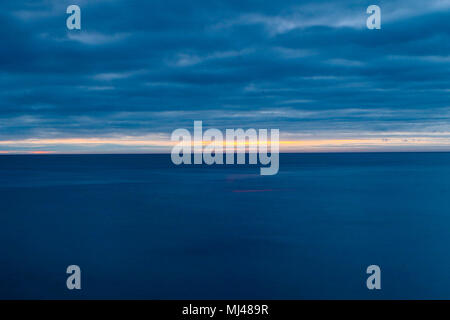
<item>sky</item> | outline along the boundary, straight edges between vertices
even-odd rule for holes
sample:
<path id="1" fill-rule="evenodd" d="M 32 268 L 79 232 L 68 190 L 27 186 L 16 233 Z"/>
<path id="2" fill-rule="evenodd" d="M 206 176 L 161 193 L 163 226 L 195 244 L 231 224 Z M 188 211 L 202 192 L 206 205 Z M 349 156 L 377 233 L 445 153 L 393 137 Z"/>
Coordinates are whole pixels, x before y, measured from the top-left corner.
<path id="1" fill-rule="evenodd" d="M 192 129 L 194 120 L 202 120 L 204 128 L 255 128 L 280 129 L 281 151 L 327 152 L 344 151 L 450 151 L 450 0 L 326 1 L 197 0 L 193 1 L 77 0 L 3 0 L 0 6 L 0 153 L 141 153 L 170 151 L 170 133 L 179 128 Z M 373 3 L 381 7 L 381 30 L 368 30 L 366 8 Z M 68 30 L 66 8 L 74 3 L 81 8 L 81 30 Z"/>

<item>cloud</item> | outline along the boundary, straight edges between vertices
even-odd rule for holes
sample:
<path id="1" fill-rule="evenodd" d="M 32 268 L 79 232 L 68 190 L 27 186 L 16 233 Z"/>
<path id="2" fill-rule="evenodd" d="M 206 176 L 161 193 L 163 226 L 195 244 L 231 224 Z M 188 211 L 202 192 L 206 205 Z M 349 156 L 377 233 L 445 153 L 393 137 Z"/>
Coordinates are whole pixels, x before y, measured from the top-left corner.
<path id="1" fill-rule="evenodd" d="M 120 79 L 126 79 L 134 76 L 140 73 L 145 72 L 143 71 L 129 71 L 127 72 L 112 72 L 96 74 L 93 77 L 93 79 L 103 81 L 108 81 Z"/>
<path id="2" fill-rule="evenodd" d="M 178 67 L 182 67 L 191 66 L 202 63 L 206 61 L 221 59 L 233 58 L 247 54 L 252 52 L 252 49 L 245 49 L 238 51 L 229 51 L 215 52 L 202 56 L 194 54 L 179 53 L 176 57 L 174 63 L 169 63 L 169 65 L 173 65 Z"/>
<path id="3" fill-rule="evenodd" d="M 130 34 L 124 33 L 120 33 L 109 35 L 111 34 L 91 33 L 86 32 L 74 33 L 70 33 L 70 31 L 67 35 L 68 39 L 80 42 L 84 44 L 93 45 L 101 45 L 113 42 L 120 41 L 126 38 Z"/>
<path id="4" fill-rule="evenodd" d="M 212 1 L 200 0 L 194 4 L 180 0 L 152 1 L 79 1 L 82 12 L 82 31 L 66 30 L 66 3 L 59 1 L 31 1 L 19 0 L 2 3 L 1 21 L 8 27 L 0 29 L 0 39 L 3 44 L 0 54 L 0 141 L 35 139 L 105 138 L 119 136 L 145 136 L 155 133 L 162 140 L 175 128 L 191 126 L 194 120 L 204 120 L 205 125 L 223 128 L 247 127 L 276 128 L 298 140 L 305 137 L 318 137 L 322 140 L 369 137 L 380 139 L 396 132 L 405 132 L 405 139 L 421 137 L 421 133 L 434 133 L 435 143 L 448 138 L 449 126 L 449 103 L 450 1 L 430 0 L 425 7 L 422 1 L 379 1 L 382 12 L 382 29 L 374 31 L 365 28 L 366 10 L 371 1 L 349 0 L 331 3 L 323 0 L 309 1 Z M 96 151 L 92 144 L 74 147 L 57 145 L 52 150 Z"/>

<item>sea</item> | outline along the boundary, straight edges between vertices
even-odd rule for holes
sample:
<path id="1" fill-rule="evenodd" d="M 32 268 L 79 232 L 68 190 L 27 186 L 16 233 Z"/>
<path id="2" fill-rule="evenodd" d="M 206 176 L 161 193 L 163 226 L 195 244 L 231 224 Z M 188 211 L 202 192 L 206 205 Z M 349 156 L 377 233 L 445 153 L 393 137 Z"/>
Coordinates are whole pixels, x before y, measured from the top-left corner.
<path id="1" fill-rule="evenodd" d="M 0 299 L 450 299 L 450 153 L 299 153 L 280 155 L 280 172 L 272 176 L 260 176 L 260 165 L 173 165 L 168 154 L 100 155 L 0 155 Z M 69 290 L 66 285 L 69 265 L 78 265 L 81 271 L 81 290 Z M 367 268 L 372 265 L 379 266 L 381 289 L 369 290 L 367 286 Z"/>

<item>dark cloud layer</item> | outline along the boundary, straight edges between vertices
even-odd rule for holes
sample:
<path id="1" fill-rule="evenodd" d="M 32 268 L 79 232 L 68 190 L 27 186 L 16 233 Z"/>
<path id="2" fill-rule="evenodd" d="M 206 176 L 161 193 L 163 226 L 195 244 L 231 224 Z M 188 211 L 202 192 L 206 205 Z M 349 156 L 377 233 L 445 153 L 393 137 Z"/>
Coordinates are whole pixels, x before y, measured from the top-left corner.
<path id="1" fill-rule="evenodd" d="M 269 127 L 280 128 L 290 134 L 337 135 L 341 133 L 407 132 L 440 133 L 444 136 L 449 133 L 450 5 L 450 1 L 376 1 L 382 10 L 382 30 L 368 30 L 365 25 L 367 8 L 373 1 L 193 1 L 49 1 L 11 1 L 2 1 L 0 37 L 2 45 L 0 52 L 0 134 L 1 140 L 117 135 L 140 135 L 152 133 L 168 133 L 176 128 L 191 124 L 194 119 L 203 120 L 206 125 L 221 127 Z M 82 9 L 82 31 L 66 30 L 66 6 L 77 3 Z"/>

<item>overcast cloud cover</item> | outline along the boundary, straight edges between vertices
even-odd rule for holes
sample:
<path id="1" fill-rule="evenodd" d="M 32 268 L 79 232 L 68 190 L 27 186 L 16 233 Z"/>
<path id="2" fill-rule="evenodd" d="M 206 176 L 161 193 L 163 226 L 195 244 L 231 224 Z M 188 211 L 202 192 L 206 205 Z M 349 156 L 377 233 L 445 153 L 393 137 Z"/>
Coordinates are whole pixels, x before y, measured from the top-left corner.
<path id="1" fill-rule="evenodd" d="M 0 30 L 0 152 L 17 152 L 38 150 L 64 152 L 144 152 L 161 150 L 158 141 L 166 141 L 173 130 L 182 127 L 191 128 L 194 120 L 203 120 L 205 127 L 228 128 L 279 128 L 284 140 L 377 139 L 384 141 L 403 141 L 408 149 L 450 150 L 450 0 L 328 1 L 304 1 L 298 0 L 256 1 L 236 0 L 208 1 L 63 0 L 43 1 L 8 0 L 1 2 L 0 19 L 2 26 Z M 66 7 L 72 4 L 80 5 L 82 12 L 82 27 L 80 31 L 66 29 Z M 366 29 L 366 8 L 372 4 L 380 5 L 382 12 L 382 30 Z M 123 139 L 141 141 L 134 144 L 101 143 Z M 95 139 L 91 144 L 82 143 L 82 139 Z M 391 149 L 381 144 L 378 149 Z M 333 146 L 341 151 L 346 147 Z M 358 147 L 364 150 L 364 141 Z"/>

